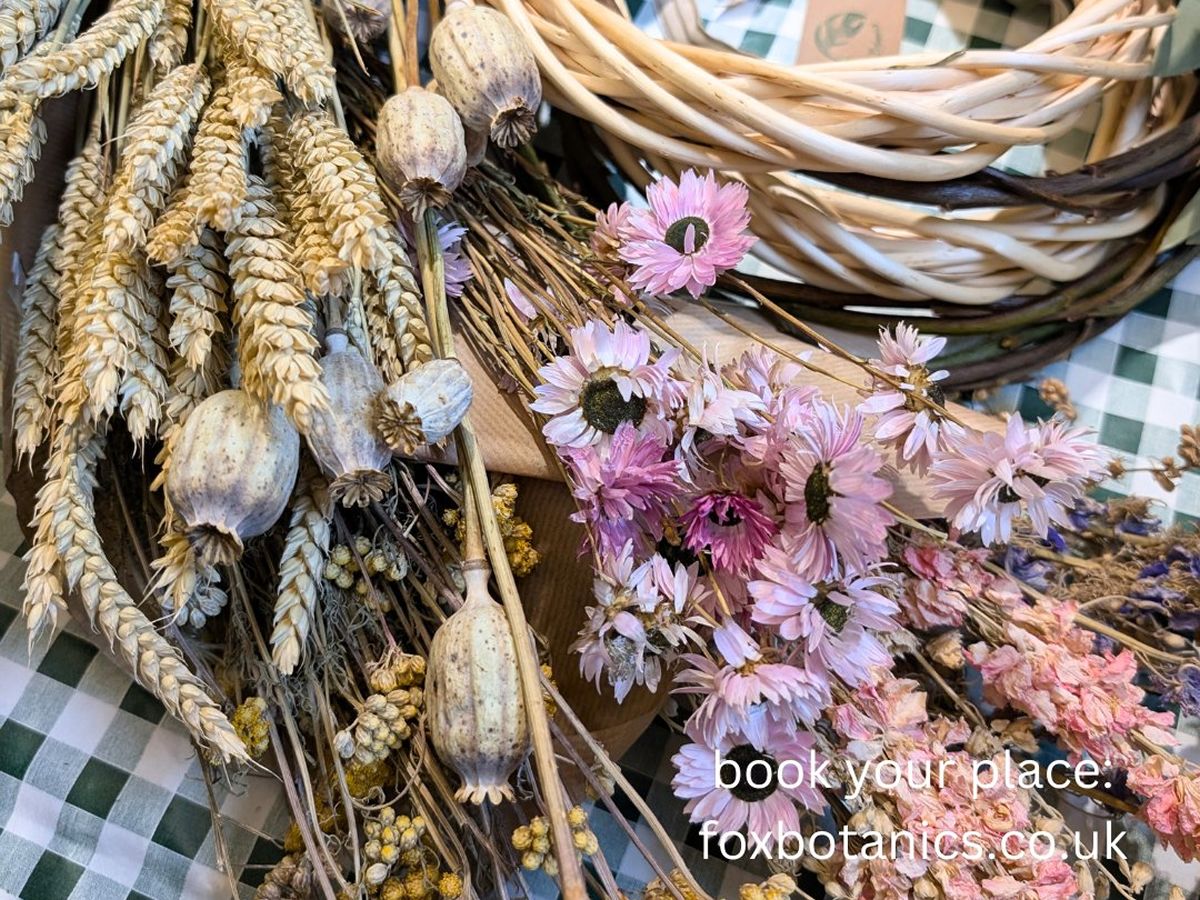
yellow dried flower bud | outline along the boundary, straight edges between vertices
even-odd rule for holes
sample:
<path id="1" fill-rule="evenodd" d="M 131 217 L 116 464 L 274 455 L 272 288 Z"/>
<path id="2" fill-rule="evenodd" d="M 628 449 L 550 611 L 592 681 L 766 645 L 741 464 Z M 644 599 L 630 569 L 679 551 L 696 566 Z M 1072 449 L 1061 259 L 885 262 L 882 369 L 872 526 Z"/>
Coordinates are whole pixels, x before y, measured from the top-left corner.
<path id="1" fill-rule="evenodd" d="M 343 570 L 340 575 L 336 578 L 336 583 L 338 587 L 344 590 L 353 587 L 355 583 L 354 577 L 347 571 Z"/>
<path id="2" fill-rule="evenodd" d="M 522 856 L 521 863 L 524 868 L 530 871 L 540 869 L 542 862 L 542 855 L 533 851 L 527 851 Z"/>
<path id="3" fill-rule="evenodd" d="M 531 847 L 533 836 L 529 827 L 523 825 L 516 828 L 512 835 L 512 843 L 514 848 L 518 850 L 526 850 Z"/>
<path id="4" fill-rule="evenodd" d="M 440 895 L 448 900 L 452 900 L 461 896 L 464 888 L 462 880 L 457 874 L 451 873 L 443 873 L 438 882 L 438 891 Z"/>
<path id="5" fill-rule="evenodd" d="M 544 836 L 534 836 L 531 846 L 532 851 L 544 854 L 550 852 L 550 842 L 548 837 Z"/>
<path id="6" fill-rule="evenodd" d="M 355 550 L 360 557 L 365 557 L 371 551 L 372 547 L 371 541 L 364 536 L 355 536 L 354 543 Z"/>
<path id="7" fill-rule="evenodd" d="M 586 813 L 581 806 L 576 805 L 571 808 L 568 813 L 568 821 L 573 828 L 580 828 L 587 824 L 588 818 Z M 542 666 L 544 672 L 550 667 Z"/>
<path id="8" fill-rule="evenodd" d="M 344 571 L 341 566 L 332 560 L 329 560 L 326 565 L 323 571 L 323 576 L 326 580 L 335 581 L 339 578 Z"/>
<path id="9" fill-rule="evenodd" d="M 538 816 L 530 820 L 529 826 L 530 832 L 535 836 L 546 836 L 549 832 L 549 826 L 547 821 L 544 817 Z"/>
<path id="10" fill-rule="evenodd" d="M 353 558 L 350 548 L 344 544 L 335 546 L 330 553 L 330 560 L 339 566 L 348 566 Z"/>

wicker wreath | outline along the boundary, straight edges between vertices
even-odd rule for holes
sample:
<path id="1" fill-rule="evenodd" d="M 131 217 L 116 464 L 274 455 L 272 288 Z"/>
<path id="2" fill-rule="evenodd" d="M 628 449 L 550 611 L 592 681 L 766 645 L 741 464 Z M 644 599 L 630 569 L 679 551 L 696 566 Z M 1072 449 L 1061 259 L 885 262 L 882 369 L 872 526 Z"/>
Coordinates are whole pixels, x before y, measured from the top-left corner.
<path id="1" fill-rule="evenodd" d="M 1083 0 L 1026 47 L 784 66 L 723 48 L 653 39 L 602 0 L 489 0 L 513 19 L 534 45 L 552 103 L 594 124 L 610 155 L 633 182 L 644 186 L 652 171 L 672 174 L 689 166 L 712 167 L 749 185 L 760 258 L 799 283 L 773 287 L 774 294 L 832 324 L 867 326 L 880 318 L 861 307 L 908 312 L 915 306 L 947 317 L 947 331 L 991 333 L 1020 325 L 1117 315 L 1147 292 L 1155 273 L 1170 274 L 1193 250 L 1166 256 L 1156 253 L 1160 233 L 1189 193 L 1200 147 L 1200 124 L 1190 116 L 1196 85 L 1194 77 L 1155 78 L 1151 70 L 1156 47 L 1176 13 L 1161 0 Z M 1087 166 L 1067 175 L 1025 178 L 991 167 L 1011 147 L 1049 145 L 1090 116 L 1096 119 Z M 1139 275 L 1122 288 L 1119 276 L 1135 268 Z M 1108 265 L 1120 254 L 1124 269 Z"/>

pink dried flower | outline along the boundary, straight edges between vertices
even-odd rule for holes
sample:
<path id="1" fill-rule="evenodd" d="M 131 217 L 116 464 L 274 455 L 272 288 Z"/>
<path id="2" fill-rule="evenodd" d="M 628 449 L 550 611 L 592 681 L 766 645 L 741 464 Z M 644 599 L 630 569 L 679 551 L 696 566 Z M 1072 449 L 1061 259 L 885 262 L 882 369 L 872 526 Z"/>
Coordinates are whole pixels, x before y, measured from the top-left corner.
<path id="1" fill-rule="evenodd" d="M 1084 482 L 1096 476 L 1097 452 L 1087 452 L 1078 432 L 1068 431 L 1053 422 L 1026 427 L 1017 415 L 1010 418 L 1004 436 L 989 432 L 966 432 L 948 452 L 932 464 L 935 496 L 945 501 L 945 513 L 955 527 L 967 532 L 978 531 L 984 544 L 1010 540 L 1013 520 L 1026 512 L 1036 533 L 1045 538 L 1052 522 L 1065 523 L 1076 501 L 1082 497 Z"/>
<path id="2" fill-rule="evenodd" d="M 902 558 L 912 575 L 906 579 L 899 603 L 907 622 L 914 627 L 925 630 L 946 626 L 960 626 L 971 600 L 985 598 L 1006 607 L 1020 601 L 1020 588 L 1007 577 L 994 575 L 983 567 L 988 555 L 985 550 L 956 550 L 931 542 L 920 542 L 904 547 Z"/>
<path id="3" fill-rule="evenodd" d="M 1161 754 L 1152 754 L 1128 771 L 1128 786 L 1146 800 L 1139 813 L 1163 843 L 1172 847 L 1184 862 L 1190 862 L 1200 856 L 1200 780 L 1179 761 Z"/>
<path id="4" fill-rule="evenodd" d="M 605 211 L 598 210 L 596 216 L 596 225 L 590 237 L 591 248 L 598 256 L 615 257 L 623 242 L 623 236 L 628 227 L 629 218 L 632 208 L 629 203 L 611 203 Z"/>
<path id="5" fill-rule="evenodd" d="M 665 448 L 660 438 L 653 434 L 640 434 L 629 422 L 623 422 L 616 430 L 606 451 L 602 452 L 595 447 L 569 448 L 563 451 L 573 483 L 572 493 L 582 506 L 571 518 L 590 527 L 598 538 L 601 552 L 616 556 L 627 543 L 640 548 L 662 536 L 662 517 L 671 500 L 680 490 L 678 465 L 674 460 L 663 460 Z"/>
<path id="6" fill-rule="evenodd" d="M 651 691 L 657 690 L 664 662 L 679 648 L 698 637 L 684 623 L 681 615 L 687 594 L 694 582 L 694 572 L 684 574 L 679 580 L 667 562 L 657 557 L 636 567 L 629 546 L 615 556 L 601 558 L 602 567 L 593 582 L 597 606 L 587 608 L 588 620 L 571 650 L 581 653 L 580 666 L 584 679 L 598 683 L 602 674 L 606 675 L 618 702 L 622 702 L 634 685 L 643 684 Z M 668 582 L 670 591 L 666 596 L 659 586 Z"/>
<path id="7" fill-rule="evenodd" d="M 646 190 L 649 209 L 633 209 L 619 231 L 623 242 L 618 252 L 621 258 L 633 267 L 629 280 L 631 285 L 654 294 L 666 294 L 685 288 L 695 298 L 715 283 L 719 273 L 737 265 L 757 239 L 746 232 L 750 220 L 747 188 L 739 183 L 719 185 L 711 171 L 701 178 L 693 169 L 682 173 L 678 184 L 667 178 L 662 178 Z"/>
<path id="8" fill-rule="evenodd" d="M 685 545 L 695 553 L 709 552 L 715 569 L 727 572 L 745 574 L 759 557 L 777 529 L 775 521 L 765 513 L 760 501 L 736 492 L 728 491 L 715 491 L 700 495 L 683 514 L 682 521 L 685 531 Z"/>
<path id="9" fill-rule="evenodd" d="M 552 416 L 542 430 L 548 442 L 559 447 L 581 447 L 606 444 L 622 423 L 629 423 L 640 431 L 659 435 L 665 442 L 671 439 L 671 425 L 665 419 L 660 399 L 675 382 L 669 368 L 678 356 L 678 350 L 669 350 L 652 363 L 650 336 L 618 319 L 612 331 L 595 319 L 571 332 L 572 353 L 557 358 L 538 371 L 543 383 L 534 387 L 537 398 L 530 406 L 534 411 Z"/>
<path id="10" fill-rule="evenodd" d="M 754 745 L 761 748 L 768 739 L 768 724 L 773 722 L 794 730 L 797 720 L 813 723 L 830 701 L 830 686 L 823 677 L 792 665 L 768 662 L 760 658 L 747 661 L 738 666 L 720 665 L 702 655 L 688 654 L 680 658 L 689 666 L 677 674 L 675 693 L 696 694 L 703 698 L 689 722 L 708 743 L 716 743 L 731 732 L 740 732 Z"/>
<path id="11" fill-rule="evenodd" d="M 1169 730 L 1175 721 L 1171 713 L 1156 713 L 1143 705 L 1144 691 L 1133 683 L 1137 673 L 1137 661 L 1127 649 L 1118 654 L 1090 652 L 1091 637 L 1072 624 L 1076 609 L 1073 603 L 1044 603 L 1012 611 L 1005 632 L 1008 643 L 993 647 L 980 642 L 967 649 L 967 659 L 981 670 L 985 699 L 1001 707 L 1006 705 L 1025 712 L 1058 737 L 1059 744 L 1076 760 L 1085 753 L 1097 760 L 1125 766 L 1135 764 L 1142 756 L 1130 740 L 1135 731 L 1163 744 L 1174 742 Z"/>
<path id="12" fill-rule="evenodd" d="M 537 318 L 539 312 L 527 295 L 510 278 L 504 277 L 503 282 L 504 290 L 518 316 L 527 324 Z"/>
<path id="13" fill-rule="evenodd" d="M 880 357 L 871 361 L 875 367 L 900 382 L 899 390 L 880 378 L 874 379 L 871 395 L 858 408 L 865 414 L 878 416 L 874 430 L 875 440 L 895 449 L 899 461 L 924 475 L 937 453 L 946 449 L 948 440 L 960 434 L 962 429 L 924 402 L 928 400 L 944 405 L 944 395 L 938 383 L 950 374 L 944 370 L 930 372 L 926 364 L 942 351 L 946 341 L 941 337 L 922 337 L 914 327 L 899 323 L 894 334 L 881 328 L 878 345 Z"/>
<path id="14" fill-rule="evenodd" d="M 813 582 L 839 577 L 844 572 L 861 571 L 885 556 L 887 531 L 895 520 L 880 504 L 891 495 L 891 485 L 877 474 L 882 462 L 877 452 L 861 442 L 863 418 L 856 412 L 814 402 L 807 429 L 783 452 L 780 470 L 786 485 L 787 527 L 783 534 L 783 546 L 790 554 L 797 573 Z"/>
<path id="15" fill-rule="evenodd" d="M 754 621 L 775 627 L 785 640 L 799 642 L 799 655 L 808 670 L 835 673 L 851 686 L 869 679 L 872 669 L 891 667 L 892 658 L 874 632 L 889 631 L 895 628 L 894 615 L 899 611 L 895 602 L 878 591 L 891 580 L 882 576 L 848 577 L 844 584 L 811 584 L 791 571 L 789 558 L 776 548 L 769 548 L 757 567 L 761 580 L 750 581 L 749 590 L 756 601 L 751 616 Z"/>
<path id="16" fill-rule="evenodd" d="M 693 822 L 715 821 L 718 833 L 733 832 L 747 826 L 749 832 L 772 845 L 779 829 L 795 832 L 800 829 L 798 805 L 814 811 L 825 809 L 824 800 L 808 779 L 771 779 L 764 787 L 754 787 L 742 777 L 734 784 L 732 768 L 743 776 L 754 762 L 763 761 L 775 772 L 784 761 L 797 763 L 807 773 L 819 766 L 824 758 L 816 752 L 814 737 L 805 731 L 791 731 L 774 723 L 765 729 L 764 740 L 757 745 L 738 732 L 730 732 L 716 741 L 708 741 L 691 728 L 687 733 L 693 742 L 683 746 L 671 759 L 677 771 L 671 785 L 677 797 L 687 800 L 685 809 Z M 728 762 L 719 785 L 716 765 L 718 758 Z M 762 766 L 757 764 L 751 771 L 757 783 Z"/>

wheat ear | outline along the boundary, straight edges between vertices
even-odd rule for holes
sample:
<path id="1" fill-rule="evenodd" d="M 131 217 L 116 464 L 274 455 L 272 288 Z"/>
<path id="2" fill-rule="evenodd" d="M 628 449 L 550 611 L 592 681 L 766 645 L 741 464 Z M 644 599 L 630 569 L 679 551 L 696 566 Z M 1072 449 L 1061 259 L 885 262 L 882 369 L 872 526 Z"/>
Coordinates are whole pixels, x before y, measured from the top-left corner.
<path id="1" fill-rule="evenodd" d="M 104 221 L 103 232 L 109 250 L 144 247 L 147 232 L 165 205 L 167 192 L 175 180 L 177 170 L 186 153 L 192 130 L 209 89 L 209 78 L 201 67 L 193 63 L 173 70 L 153 88 L 130 123 Z"/>
<path id="2" fill-rule="evenodd" d="M 50 29 L 57 19 L 64 4 L 63 0 L 3 0 L 0 4 L 0 72 L 31 51 L 37 43 Z"/>
<path id="3" fill-rule="evenodd" d="M 234 86 L 227 80 L 217 86 L 202 116 L 197 132 L 189 177 L 191 204 L 200 225 L 210 225 L 223 232 L 234 228 L 241 207 L 246 198 L 246 176 L 248 161 L 249 133 L 238 121 L 232 110 Z"/>
<path id="4" fill-rule="evenodd" d="M 226 67 L 226 80 L 230 87 L 230 107 L 234 120 L 244 129 L 261 129 L 267 122 L 274 106 L 282 100 L 283 96 L 276 87 L 276 78 L 235 50 L 226 48 L 222 52 Z"/>
<path id="5" fill-rule="evenodd" d="M 12 222 L 13 204 L 20 201 L 25 186 L 33 178 L 35 166 L 46 138 L 46 131 L 35 102 L 23 97 L 0 114 L 0 227 L 8 226 Z"/>
<path id="6" fill-rule="evenodd" d="M 238 352 L 244 388 L 264 402 L 281 405 L 300 431 L 307 432 L 313 411 L 327 408 L 328 394 L 320 380 L 320 367 L 314 356 L 318 344 L 313 334 L 313 321 L 294 266 L 286 227 L 275 215 L 272 191 L 259 176 L 250 175 L 248 195 L 235 229 L 230 232 L 227 253 L 235 303 L 234 310 L 238 333 Z"/>
<path id="7" fill-rule="evenodd" d="M 138 258 L 143 270 L 136 284 L 141 291 L 140 304 L 146 313 L 131 345 L 128 365 L 119 387 L 120 409 L 132 438 L 140 446 L 146 439 L 155 436 L 163 417 L 163 408 L 168 390 L 166 375 L 168 337 L 160 298 L 162 293 L 162 279 L 158 272 L 151 269 L 142 255 Z"/>
<path id="8" fill-rule="evenodd" d="M 319 297 L 344 295 L 349 287 L 348 263 L 339 257 L 317 199 L 308 186 L 306 175 L 288 139 L 288 124 L 281 115 L 275 114 L 263 129 L 262 142 L 268 180 L 274 182 L 286 207 L 296 246 L 296 263 L 301 273 L 306 290 Z"/>
<path id="9" fill-rule="evenodd" d="M 292 513 L 279 570 L 279 587 L 274 609 L 274 625 L 270 640 L 272 647 L 272 659 L 278 670 L 286 676 L 292 673 L 303 654 L 312 619 L 316 614 L 330 538 L 330 523 L 327 515 L 328 499 L 325 486 L 319 477 L 312 475 L 299 486 L 293 498 Z"/>
<path id="10" fill-rule="evenodd" d="M 221 316 L 225 310 L 228 291 L 227 266 L 220 237 L 210 229 L 204 229 L 198 244 L 172 269 L 165 286 L 171 291 L 169 307 L 171 318 L 169 343 L 186 361 L 187 366 L 195 370 L 202 370 L 213 349 L 214 341 L 222 333 Z"/>
<path id="11" fill-rule="evenodd" d="M 148 52 L 155 69 L 160 73 L 166 73 L 178 66 L 186 54 L 192 21 L 192 10 L 193 0 L 165 0 L 163 13 L 150 38 L 148 45 Z"/>
<path id="12" fill-rule="evenodd" d="M 49 47 L 45 42 L 38 46 L 48 48 L 43 52 L 35 53 L 16 62 L 6 70 L 3 79 L 3 88 L 27 97 L 41 99 L 57 96 L 76 90 L 95 87 L 103 76 L 111 74 L 140 43 L 151 35 L 162 15 L 164 0 L 115 0 L 106 12 L 102 15 L 83 33 L 70 42 Z"/>
<path id="13" fill-rule="evenodd" d="M 294 168 L 305 175 L 307 188 L 318 205 L 339 258 L 360 269 L 374 270 L 390 264 L 387 244 L 389 218 L 383 205 L 374 171 L 342 128 L 338 126 L 327 112 L 303 109 L 294 115 L 288 129 L 287 141 Z"/>
<path id="14" fill-rule="evenodd" d="M 88 239 L 98 231 L 99 212 L 103 203 L 106 172 L 98 133 L 93 133 L 80 153 L 67 167 L 63 196 L 59 206 L 60 252 L 52 267 L 59 273 L 57 292 L 59 298 L 58 325 L 56 339 L 59 359 L 69 359 L 76 334 L 74 326 L 81 285 L 85 281 L 98 245 Z"/>
<path id="15" fill-rule="evenodd" d="M 101 451 L 99 440 L 92 439 L 84 464 L 72 469 L 73 479 L 68 479 L 67 492 L 74 516 L 71 538 L 64 555 L 68 587 L 76 586 L 90 618 L 102 635 L 118 648 L 137 680 L 159 699 L 171 714 L 185 725 L 197 740 L 226 759 L 245 760 L 247 756 L 244 746 L 217 704 L 210 697 L 203 682 L 189 669 L 174 646 L 161 635 L 120 583 L 105 553 L 95 525 L 93 508 L 94 468 Z"/>
<path id="16" fill-rule="evenodd" d="M 175 521 L 170 521 L 161 540 L 164 553 L 150 564 L 156 572 L 151 588 L 159 595 L 162 611 L 175 622 L 201 628 L 209 619 L 218 615 L 227 603 L 227 595 L 219 585 L 219 574 L 215 567 L 202 564 L 182 528 Z"/>
<path id="17" fill-rule="evenodd" d="M 432 358 L 433 354 L 423 308 L 407 254 L 400 242 L 398 234 L 393 233 L 388 240 L 389 265 L 375 271 L 364 283 L 364 303 L 375 361 L 389 383 L 414 367 Z"/>
<path id="18" fill-rule="evenodd" d="M 321 104 L 334 94 L 334 69 L 328 60 L 324 44 L 317 32 L 308 0 L 263 0 L 260 6 L 277 31 L 286 70 L 282 76 L 290 92 L 307 104 Z"/>
<path id="19" fill-rule="evenodd" d="M 60 361 L 57 355 L 55 343 L 56 320 L 58 312 L 57 286 L 59 274 L 52 267 L 52 261 L 61 255 L 59 240 L 61 228 L 57 223 L 45 228 L 33 265 L 30 270 L 22 295 L 22 316 L 18 340 L 14 381 L 12 390 L 14 442 L 17 457 L 32 456 L 46 434 L 52 407 L 54 385 Z"/>

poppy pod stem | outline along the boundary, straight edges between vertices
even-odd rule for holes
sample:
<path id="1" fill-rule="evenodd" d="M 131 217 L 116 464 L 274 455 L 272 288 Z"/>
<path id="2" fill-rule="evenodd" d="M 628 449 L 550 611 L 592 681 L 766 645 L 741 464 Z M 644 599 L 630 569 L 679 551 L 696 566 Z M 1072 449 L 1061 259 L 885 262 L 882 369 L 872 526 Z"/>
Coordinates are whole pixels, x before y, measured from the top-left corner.
<path id="1" fill-rule="evenodd" d="M 464 418 L 457 430 L 459 465 L 478 514 L 486 554 L 492 565 L 498 590 L 512 635 L 537 775 L 551 828 L 553 846 L 564 900 L 584 900 L 587 896 L 580 860 L 575 852 L 573 835 L 567 815 L 566 793 L 558 773 L 546 710 L 542 698 L 541 673 L 520 598 L 508 560 L 501 531 L 490 502 L 490 490 L 486 469 L 468 418 Z M 433 212 L 427 210 L 416 224 L 417 251 L 435 351 L 441 356 L 451 358 L 455 356 L 445 291 L 444 266 Z"/>

